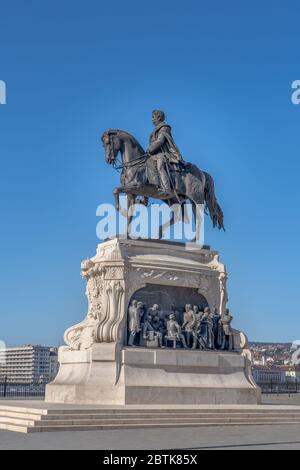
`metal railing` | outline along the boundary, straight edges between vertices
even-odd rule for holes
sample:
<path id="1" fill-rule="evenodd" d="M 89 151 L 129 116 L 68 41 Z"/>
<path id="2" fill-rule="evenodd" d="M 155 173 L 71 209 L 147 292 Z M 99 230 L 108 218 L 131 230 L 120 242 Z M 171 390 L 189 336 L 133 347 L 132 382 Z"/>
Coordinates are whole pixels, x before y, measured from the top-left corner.
<path id="1" fill-rule="evenodd" d="M 258 385 L 261 389 L 263 394 L 293 394 L 300 393 L 300 385 L 298 381 L 294 381 L 296 382 L 287 382 L 283 383 L 271 382 L 270 383 L 260 382 L 257 383 Z"/>
<path id="2" fill-rule="evenodd" d="M 0 399 L 7 398 L 17 398 L 44 397 L 45 393 L 46 383 L 11 383 L 6 380 L 4 382 L 0 382 Z"/>
<path id="3" fill-rule="evenodd" d="M 4 382 L 0 382 L 0 399 L 7 398 L 30 398 L 39 397 L 43 398 L 45 395 L 46 383 L 12 383 L 5 380 Z M 282 383 L 272 382 L 268 383 L 264 382 L 258 382 L 257 384 L 261 389 L 263 394 L 293 394 L 300 393 L 300 383 L 297 381 L 293 382 L 288 382 Z"/>

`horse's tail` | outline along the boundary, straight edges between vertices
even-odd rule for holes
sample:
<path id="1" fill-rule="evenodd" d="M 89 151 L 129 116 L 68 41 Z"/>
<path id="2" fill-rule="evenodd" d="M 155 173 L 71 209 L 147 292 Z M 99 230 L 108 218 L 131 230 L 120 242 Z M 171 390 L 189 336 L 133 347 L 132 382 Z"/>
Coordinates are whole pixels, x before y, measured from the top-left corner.
<path id="1" fill-rule="evenodd" d="M 224 222 L 224 215 L 222 210 L 218 202 L 215 194 L 214 181 L 212 177 L 208 173 L 204 172 L 206 181 L 205 184 L 205 193 L 204 191 L 205 202 L 207 207 L 214 226 L 225 231 Z"/>

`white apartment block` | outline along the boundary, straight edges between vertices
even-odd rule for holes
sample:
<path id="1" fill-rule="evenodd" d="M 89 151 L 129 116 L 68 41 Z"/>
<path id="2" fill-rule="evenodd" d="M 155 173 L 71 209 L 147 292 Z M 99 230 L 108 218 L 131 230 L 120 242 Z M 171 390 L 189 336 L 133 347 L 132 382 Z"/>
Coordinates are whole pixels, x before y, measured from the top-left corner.
<path id="1" fill-rule="evenodd" d="M 24 346 L 0 349 L 0 383 L 6 381 L 12 383 L 48 383 L 55 377 L 58 371 L 57 350 L 53 348 L 41 346 L 26 345 Z"/>

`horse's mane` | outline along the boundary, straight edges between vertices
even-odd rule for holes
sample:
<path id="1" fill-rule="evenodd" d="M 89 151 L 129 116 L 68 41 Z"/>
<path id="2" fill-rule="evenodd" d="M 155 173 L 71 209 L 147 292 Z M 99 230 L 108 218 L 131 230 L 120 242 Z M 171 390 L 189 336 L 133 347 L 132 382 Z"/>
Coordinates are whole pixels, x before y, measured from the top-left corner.
<path id="1" fill-rule="evenodd" d="M 143 148 L 134 136 L 132 136 L 129 132 L 119 129 L 109 129 L 104 133 L 107 134 L 113 134 L 118 135 L 122 134 L 126 137 L 130 139 L 135 147 L 137 147 L 139 151 L 143 154 L 145 153 L 144 149 Z"/>

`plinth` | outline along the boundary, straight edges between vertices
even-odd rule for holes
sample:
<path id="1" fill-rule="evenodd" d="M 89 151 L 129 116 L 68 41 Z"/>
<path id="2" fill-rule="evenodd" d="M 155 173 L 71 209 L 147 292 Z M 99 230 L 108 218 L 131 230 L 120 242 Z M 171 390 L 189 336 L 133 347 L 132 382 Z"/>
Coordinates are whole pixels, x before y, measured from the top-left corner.
<path id="1" fill-rule="evenodd" d="M 258 404 L 260 400 L 260 390 L 253 380 L 247 337 L 239 330 L 232 330 L 234 341 L 234 351 L 210 351 L 144 347 L 128 347 L 128 308 L 133 298 L 144 302 L 149 306 L 153 303 L 159 304 L 166 315 L 176 309 L 181 310 L 186 303 L 197 304 L 224 313 L 227 301 L 227 275 L 225 267 L 219 260 L 218 253 L 209 249 L 191 249 L 182 244 L 151 241 L 117 239 L 99 244 L 95 258 L 82 262 L 82 276 L 87 280 L 88 314 L 84 321 L 68 329 L 65 334 L 66 345 L 59 349 L 60 369 L 57 378 L 46 388 L 46 402 L 53 403 L 116 405 L 137 404 L 170 404 L 174 405 L 207 404 Z"/>

